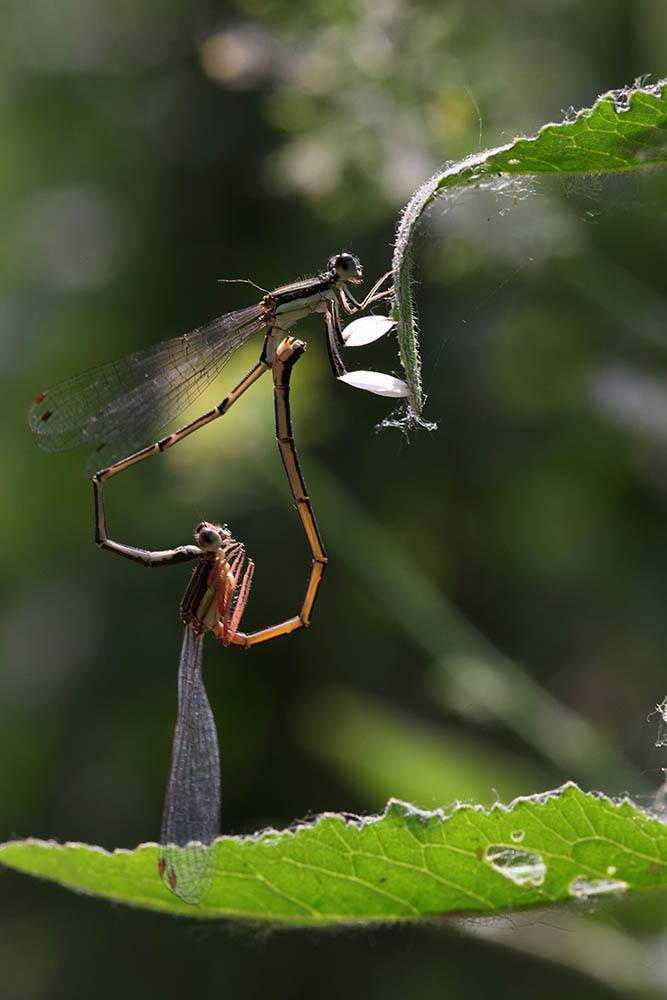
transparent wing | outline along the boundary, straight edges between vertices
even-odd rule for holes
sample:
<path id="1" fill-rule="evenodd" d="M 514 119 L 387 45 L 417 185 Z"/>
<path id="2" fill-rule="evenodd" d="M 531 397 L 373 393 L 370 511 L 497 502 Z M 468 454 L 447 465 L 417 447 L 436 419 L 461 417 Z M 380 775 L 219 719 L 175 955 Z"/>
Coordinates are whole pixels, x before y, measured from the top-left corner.
<path id="1" fill-rule="evenodd" d="M 160 838 L 159 869 L 166 886 L 186 902 L 197 903 L 202 899 L 209 887 L 215 869 L 216 853 L 213 843 L 220 830 L 220 769 L 217 733 L 212 712 L 203 683 L 201 671 L 204 633 L 197 634 L 191 625 L 186 625 L 179 666 L 178 685 L 178 713 L 174 736 L 170 771 L 165 798 Z"/>
<path id="2" fill-rule="evenodd" d="M 93 472 L 154 442 L 161 430 L 193 401 L 219 372 L 236 350 L 265 325 L 262 304 L 222 316 L 183 336 L 164 341 L 122 359 L 107 363 L 74 376 L 39 394 L 29 409 L 28 421 L 43 451 L 58 451 L 86 445 L 94 449 L 89 465 Z"/>

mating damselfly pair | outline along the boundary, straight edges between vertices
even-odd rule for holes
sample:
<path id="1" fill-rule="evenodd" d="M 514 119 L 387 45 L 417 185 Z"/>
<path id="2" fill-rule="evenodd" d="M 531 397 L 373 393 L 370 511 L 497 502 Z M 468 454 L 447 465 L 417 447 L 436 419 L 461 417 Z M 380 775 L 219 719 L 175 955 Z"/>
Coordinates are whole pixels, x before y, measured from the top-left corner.
<path id="1" fill-rule="evenodd" d="M 30 408 L 29 422 L 43 450 L 58 451 L 86 444 L 93 449 L 86 470 L 92 472 L 95 497 L 95 537 L 98 545 L 148 567 L 197 559 L 198 563 L 180 606 L 185 632 L 178 671 L 178 711 L 160 838 L 160 872 L 166 885 L 188 903 L 201 901 L 209 886 L 215 865 L 214 842 L 220 831 L 220 763 L 215 724 L 201 676 L 203 637 L 208 630 L 225 645 L 252 646 L 308 625 L 327 560 L 300 468 L 292 434 L 289 395 L 291 370 L 306 348 L 304 343 L 285 335 L 296 322 L 313 313 L 324 314 L 329 363 L 335 378 L 382 395 L 405 397 L 408 389 L 400 379 L 374 372 L 346 372 L 339 349 L 372 342 L 394 325 L 388 317 L 369 317 L 341 327 L 339 305 L 351 316 L 390 294 L 391 289 L 381 290 L 392 272 L 383 275 L 360 303 L 355 300 L 346 285 L 360 283 L 363 271 L 357 258 L 345 251 L 331 258 L 325 271 L 318 276 L 274 289 L 255 305 L 218 318 L 186 334 L 77 375 L 38 395 Z M 155 552 L 115 542 L 108 537 L 103 498 L 103 482 L 133 465 L 165 450 L 222 415 L 269 369 L 273 375 L 277 442 L 290 487 L 311 550 L 312 566 L 299 615 L 249 634 L 238 629 L 248 599 L 254 566 L 227 527 L 201 521 L 195 532 L 196 544 Z M 265 334 L 259 361 L 217 407 L 152 445 L 146 442 L 197 397 L 243 343 L 262 330 Z"/>

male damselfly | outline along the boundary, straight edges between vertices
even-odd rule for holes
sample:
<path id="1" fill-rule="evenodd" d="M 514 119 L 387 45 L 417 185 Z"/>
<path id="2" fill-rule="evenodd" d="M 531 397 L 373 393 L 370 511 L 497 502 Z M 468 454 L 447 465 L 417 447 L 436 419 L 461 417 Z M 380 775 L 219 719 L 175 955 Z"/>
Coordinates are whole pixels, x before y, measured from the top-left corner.
<path id="1" fill-rule="evenodd" d="M 380 290 L 392 273 L 381 276 L 361 303 L 355 300 L 346 285 L 360 283 L 363 271 L 358 258 L 344 251 L 331 258 L 324 273 L 268 292 L 258 304 L 224 315 L 188 333 L 76 375 L 39 394 L 29 409 L 29 424 L 44 451 L 61 451 L 85 444 L 93 449 L 85 470 L 89 474 L 122 461 L 124 468 L 164 449 L 223 414 L 272 364 L 278 344 L 293 324 L 313 313 L 324 314 L 330 366 L 336 378 L 378 394 L 399 397 L 408 394 L 404 381 L 381 373 L 347 372 L 340 356 L 340 346 L 359 346 L 386 333 L 394 324 L 386 317 L 369 317 L 373 332 L 360 338 L 348 337 L 341 327 L 339 305 L 351 316 L 390 294 L 390 289 Z M 180 414 L 203 390 L 242 344 L 259 331 L 266 331 L 260 360 L 219 405 L 174 433 L 153 444 L 146 446 L 166 424 Z"/>

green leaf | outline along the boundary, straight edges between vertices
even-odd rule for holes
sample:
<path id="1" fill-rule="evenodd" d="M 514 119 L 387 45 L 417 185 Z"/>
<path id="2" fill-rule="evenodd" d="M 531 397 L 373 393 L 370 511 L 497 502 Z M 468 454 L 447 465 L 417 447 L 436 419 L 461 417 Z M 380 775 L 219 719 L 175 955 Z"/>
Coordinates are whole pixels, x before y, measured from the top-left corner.
<path id="1" fill-rule="evenodd" d="M 562 123 L 544 125 L 534 138 L 521 137 L 506 145 L 470 156 L 460 162 L 448 164 L 421 187 L 403 210 L 397 232 L 393 262 L 394 280 L 393 314 L 396 321 L 401 360 L 409 389 L 407 412 L 401 418 L 385 420 L 383 426 L 416 427 L 434 427 L 421 419 L 423 404 L 417 322 L 411 295 L 412 247 L 418 224 L 424 213 L 436 199 L 458 188 L 475 185 L 498 191 L 507 185 L 508 176 L 583 174 L 637 170 L 667 164 L 667 81 L 663 80 L 654 86 L 612 91 L 598 98 L 593 107 L 568 114 Z"/>
<path id="2" fill-rule="evenodd" d="M 0 861 L 15 869 L 54 880 L 71 888 L 141 907 L 200 918 L 234 918 L 297 926 L 329 926 L 350 922 L 412 921 L 424 918 L 485 915 L 579 899 L 667 888 L 667 827 L 626 800 L 617 803 L 569 783 L 555 791 L 516 800 L 508 807 L 498 804 L 488 810 L 472 805 L 458 805 L 447 811 L 424 812 L 392 799 L 383 815 L 360 819 L 328 813 L 282 832 L 266 831 L 253 837 L 223 837 L 218 841 L 216 873 L 207 896 L 197 907 L 186 904 L 165 890 L 157 874 L 157 845 L 145 844 L 133 851 L 117 850 L 111 854 L 97 847 L 30 840 L 0 845 Z"/>

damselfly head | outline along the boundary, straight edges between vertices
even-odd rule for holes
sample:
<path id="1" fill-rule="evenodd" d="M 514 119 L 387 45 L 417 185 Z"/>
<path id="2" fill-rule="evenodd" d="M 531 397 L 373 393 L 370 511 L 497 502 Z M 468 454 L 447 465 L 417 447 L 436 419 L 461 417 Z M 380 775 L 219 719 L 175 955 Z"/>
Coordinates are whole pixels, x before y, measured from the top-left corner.
<path id="1" fill-rule="evenodd" d="M 347 252 L 343 252 L 330 259 L 328 266 L 330 272 L 335 279 L 349 282 L 358 283 L 362 280 L 362 266 L 358 258 Z"/>
<path id="2" fill-rule="evenodd" d="M 195 540 L 197 544 L 203 551 L 208 552 L 216 551 L 232 538 L 231 533 L 227 527 L 223 527 L 206 522 L 201 522 L 196 528 L 194 534 Z"/>

